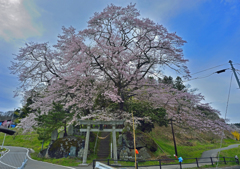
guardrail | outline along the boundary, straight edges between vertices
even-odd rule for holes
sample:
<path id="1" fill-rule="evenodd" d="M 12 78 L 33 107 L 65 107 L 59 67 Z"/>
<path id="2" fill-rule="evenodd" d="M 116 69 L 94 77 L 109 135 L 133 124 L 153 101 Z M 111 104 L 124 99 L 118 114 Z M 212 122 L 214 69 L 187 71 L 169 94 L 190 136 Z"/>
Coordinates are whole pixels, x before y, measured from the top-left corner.
<path id="1" fill-rule="evenodd" d="M 24 169 L 25 166 L 27 161 L 29 160 L 27 159 L 25 159 L 23 163 L 22 161 L 22 165 L 16 169 Z"/>
<path id="2" fill-rule="evenodd" d="M 189 159 L 193 159 L 196 161 L 193 163 L 187 163 L 181 162 L 169 164 L 164 163 L 162 162 L 171 161 L 179 161 L 176 159 L 167 159 L 149 160 L 137 160 L 137 168 L 140 167 L 144 167 L 159 166 L 160 169 L 163 167 L 161 166 L 175 165 L 179 165 L 180 167 L 180 169 L 182 169 L 182 165 L 185 164 L 196 164 L 196 168 L 197 166 L 198 168 L 200 163 L 205 163 L 203 164 L 209 163 L 213 166 L 215 162 L 219 159 L 218 163 L 219 162 L 224 162 L 222 163 L 227 164 L 227 162 L 236 162 L 239 166 L 239 160 L 234 158 L 234 157 L 206 157 L 202 158 L 184 158 L 185 161 Z M 94 164 L 98 161 L 102 161 L 102 162 L 106 161 L 106 163 L 108 166 L 117 167 L 136 167 L 134 166 L 122 166 L 114 164 L 110 164 L 111 161 L 115 162 L 120 161 L 128 162 L 131 163 L 135 163 L 135 161 L 129 160 L 115 160 L 109 159 L 105 160 L 99 159 L 100 160 L 95 159 L 97 160 L 93 160 L 93 169 L 95 169 L 96 164 Z M 154 161 L 158 162 L 158 165 L 143 165 L 139 166 L 139 163 L 142 162 L 147 162 L 150 161 Z M 229 159 L 230 159 L 230 161 L 226 160 Z M 222 160 L 222 161 L 220 160 L 221 158 Z M 234 160 L 231 160 L 232 159 Z"/>

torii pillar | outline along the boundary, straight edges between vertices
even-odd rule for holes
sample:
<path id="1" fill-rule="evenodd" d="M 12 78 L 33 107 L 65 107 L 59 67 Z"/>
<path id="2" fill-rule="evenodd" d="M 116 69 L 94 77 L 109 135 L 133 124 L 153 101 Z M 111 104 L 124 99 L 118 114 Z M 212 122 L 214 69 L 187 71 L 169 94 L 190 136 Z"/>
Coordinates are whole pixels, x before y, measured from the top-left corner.
<path id="1" fill-rule="evenodd" d="M 88 124 L 87 127 L 87 131 L 85 143 L 84 150 L 83 159 L 83 163 L 81 164 L 86 165 L 88 164 L 86 162 L 87 160 L 88 149 L 89 143 L 90 129 L 90 124 Z"/>
<path id="2" fill-rule="evenodd" d="M 87 129 L 80 129 L 80 132 L 87 132 L 85 140 L 85 144 L 83 156 L 83 163 L 80 165 L 87 165 L 87 158 L 89 143 L 90 132 L 97 132 L 100 130 L 98 129 L 91 129 L 90 126 L 93 125 L 99 125 L 101 124 L 112 125 L 112 129 L 104 129 L 100 131 L 103 132 L 112 132 L 113 142 L 113 146 L 114 160 L 116 164 L 117 162 L 117 147 L 116 136 L 116 132 L 121 132 L 124 130 L 122 129 L 116 129 L 116 125 L 124 124 L 124 120 L 106 121 L 101 121 L 79 120 L 80 124 L 87 125 Z"/>
<path id="3" fill-rule="evenodd" d="M 112 130 L 113 144 L 113 149 L 114 159 L 114 163 L 118 162 L 117 161 L 117 150 L 116 135 L 116 127 L 114 123 L 112 126 Z"/>

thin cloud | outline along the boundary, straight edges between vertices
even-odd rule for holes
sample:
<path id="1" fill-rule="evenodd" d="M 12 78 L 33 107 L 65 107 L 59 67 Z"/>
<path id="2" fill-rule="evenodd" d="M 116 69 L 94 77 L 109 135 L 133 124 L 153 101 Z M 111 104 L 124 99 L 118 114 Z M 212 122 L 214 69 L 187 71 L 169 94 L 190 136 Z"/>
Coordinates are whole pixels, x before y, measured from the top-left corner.
<path id="1" fill-rule="evenodd" d="M 155 1 L 155 3 L 150 4 L 149 8 L 146 8 L 146 12 L 143 7 L 143 10 L 141 10 L 141 13 L 145 14 L 151 18 L 158 21 L 166 21 L 172 17 L 173 17 L 179 14 L 184 11 L 192 10 L 196 9 L 199 5 L 205 2 L 204 0 L 193 0 L 195 1 L 189 0 L 181 0 L 183 1 L 176 0 L 172 0 L 170 1 Z M 151 8 L 151 10 L 148 9 Z"/>
<path id="2" fill-rule="evenodd" d="M 32 21 L 33 19 L 29 12 L 25 7 L 23 1 L 24 0 L 1 0 L 0 3 L 0 37 L 4 39 L 6 41 L 10 41 L 14 39 L 25 39 L 32 36 L 40 36 L 41 34 L 41 27 L 37 27 Z"/>

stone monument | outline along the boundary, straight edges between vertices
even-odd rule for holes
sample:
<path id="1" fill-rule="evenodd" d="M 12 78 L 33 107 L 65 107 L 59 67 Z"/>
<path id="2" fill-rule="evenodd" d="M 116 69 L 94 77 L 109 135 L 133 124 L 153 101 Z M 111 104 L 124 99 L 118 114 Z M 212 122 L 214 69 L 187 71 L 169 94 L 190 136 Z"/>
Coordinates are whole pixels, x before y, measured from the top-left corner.
<path id="1" fill-rule="evenodd" d="M 76 157 L 76 147 L 72 146 L 70 148 L 70 152 L 69 156 L 74 157 Z"/>
<path id="2" fill-rule="evenodd" d="M 56 128 L 54 131 L 53 129 L 51 136 L 51 140 L 53 141 L 57 140 L 58 136 L 58 132 Z"/>
<path id="3" fill-rule="evenodd" d="M 63 138 L 64 136 L 64 131 L 61 131 L 59 134 L 59 138 Z"/>
<path id="4" fill-rule="evenodd" d="M 68 133 L 66 133 L 70 136 L 72 136 L 74 132 L 73 129 L 73 125 L 69 125 L 68 129 Z"/>

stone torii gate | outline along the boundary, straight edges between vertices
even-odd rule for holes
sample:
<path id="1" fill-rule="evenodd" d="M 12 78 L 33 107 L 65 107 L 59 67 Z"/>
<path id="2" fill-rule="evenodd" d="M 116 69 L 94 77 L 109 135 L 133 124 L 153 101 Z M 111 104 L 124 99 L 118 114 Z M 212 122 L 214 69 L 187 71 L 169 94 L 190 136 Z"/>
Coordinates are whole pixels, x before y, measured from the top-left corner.
<path id="1" fill-rule="evenodd" d="M 85 144 L 83 156 L 83 161 L 82 165 L 86 165 L 88 149 L 89 144 L 89 140 L 90 132 L 99 132 L 97 131 L 105 132 L 112 132 L 113 144 L 113 154 L 115 162 L 117 159 L 117 147 L 116 136 L 116 132 L 121 132 L 124 130 L 122 129 L 116 129 L 116 125 L 123 125 L 125 120 L 106 121 L 101 121 L 83 120 L 79 120 L 81 126 L 82 125 L 87 125 L 87 129 L 80 129 L 80 132 L 87 132 L 85 142 Z M 112 125 L 112 129 L 105 129 L 101 130 L 97 129 L 91 129 L 91 125 Z"/>

